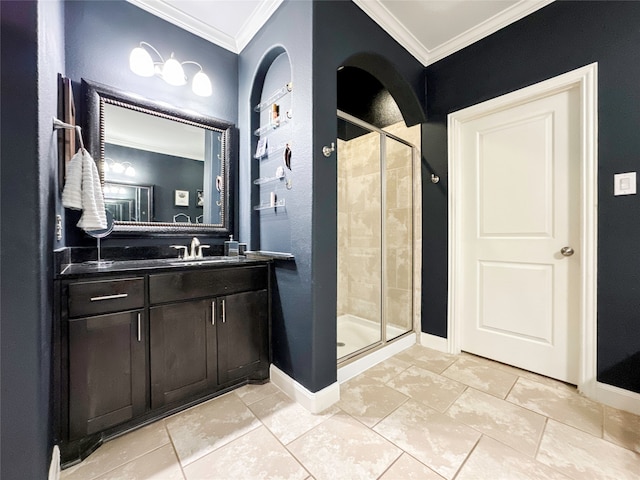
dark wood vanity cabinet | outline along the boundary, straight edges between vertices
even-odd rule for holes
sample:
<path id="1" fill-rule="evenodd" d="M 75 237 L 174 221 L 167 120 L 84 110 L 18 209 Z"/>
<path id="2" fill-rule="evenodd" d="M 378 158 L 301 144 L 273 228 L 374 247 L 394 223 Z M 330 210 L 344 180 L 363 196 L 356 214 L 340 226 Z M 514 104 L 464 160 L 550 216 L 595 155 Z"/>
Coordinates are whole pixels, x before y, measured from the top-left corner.
<path id="1" fill-rule="evenodd" d="M 69 321 L 69 438 L 74 439 L 86 436 L 127 421 L 145 412 L 146 408 L 146 336 L 141 332 L 144 328 L 143 310 L 74 319 Z"/>
<path id="2" fill-rule="evenodd" d="M 68 285 L 68 382 L 69 390 L 68 435 L 70 439 L 80 438 L 127 421 L 146 411 L 146 343 L 144 303 L 144 278 L 132 278 L 101 281 L 75 282 Z"/>
<path id="3" fill-rule="evenodd" d="M 133 272 L 128 276 L 124 273 L 112 278 L 57 280 L 60 302 L 55 365 L 59 368 L 56 378 L 57 442 L 60 446 L 63 465 L 68 465 L 86 456 L 103 441 L 124 431 L 170 414 L 248 382 L 263 382 L 269 378 L 270 352 L 270 265 L 261 263 L 216 268 L 176 269 L 144 274 Z"/>
<path id="4" fill-rule="evenodd" d="M 216 329 L 212 319 L 212 311 L 215 302 L 208 300 L 198 300 L 153 307 L 150 310 L 150 348 L 151 408 L 157 408 L 195 397 L 214 390 L 218 386 L 217 371 L 217 348 Z"/>
<path id="5" fill-rule="evenodd" d="M 227 383 L 257 372 L 259 376 L 268 376 L 268 371 L 264 371 L 265 366 L 263 359 L 268 349 L 268 311 L 261 307 L 268 302 L 267 289 L 257 291 L 240 293 L 219 298 L 217 304 L 219 311 L 217 323 L 218 329 L 218 374 L 220 383 Z"/>

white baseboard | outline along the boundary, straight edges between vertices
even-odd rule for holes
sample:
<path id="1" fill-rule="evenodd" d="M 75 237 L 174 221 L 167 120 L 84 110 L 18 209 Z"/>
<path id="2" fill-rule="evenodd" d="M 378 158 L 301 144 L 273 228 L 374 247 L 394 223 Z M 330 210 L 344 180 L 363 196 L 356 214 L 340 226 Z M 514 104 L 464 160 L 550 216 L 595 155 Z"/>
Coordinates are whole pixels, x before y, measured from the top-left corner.
<path id="1" fill-rule="evenodd" d="M 598 382 L 595 382 L 595 386 L 584 392 L 588 397 L 596 401 L 617 409 L 627 411 L 636 415 L 640 415 L 640 394 L 614 386 Z"/>
<path id="2" fill-rule="evenodd" d="M 387 345 L 348 364 L 339 368 L 337 372 L 338 384 L 341 384 L 379 363 L 416 344 L 417 338 L 416 334 L 412 333 Z"/>
<path id="3" fill-rule="evenodd" d="M 336 382 L 317 392 L 311 392 L 272 364 L 270 365 L 270 381 L 287 395 L 312 413 L 319 413 L 340 400 L 340 393 L 339 384 Z"/>
<path id="4" fill-rule="evenodd" d="M 441 352 L 448 353 L 448 339 L 434 335 L 421 332 L 420 337 L 420 345 L 436 350 Z"/>

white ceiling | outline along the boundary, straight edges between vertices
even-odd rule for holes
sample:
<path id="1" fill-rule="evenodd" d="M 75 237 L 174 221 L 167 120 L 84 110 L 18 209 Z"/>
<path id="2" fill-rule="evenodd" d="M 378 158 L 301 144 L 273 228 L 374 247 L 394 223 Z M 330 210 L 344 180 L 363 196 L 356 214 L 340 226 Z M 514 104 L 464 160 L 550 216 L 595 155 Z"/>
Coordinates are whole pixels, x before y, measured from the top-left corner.
<path id="1" fill-rule="evenodd" d="M 352 0 L 359 7 L 425 66 L 455 52 L 552 2 L 554 0 Z M 284 0 L 127 0 L 143 9 L 235 53 L 239 54 Z"/>

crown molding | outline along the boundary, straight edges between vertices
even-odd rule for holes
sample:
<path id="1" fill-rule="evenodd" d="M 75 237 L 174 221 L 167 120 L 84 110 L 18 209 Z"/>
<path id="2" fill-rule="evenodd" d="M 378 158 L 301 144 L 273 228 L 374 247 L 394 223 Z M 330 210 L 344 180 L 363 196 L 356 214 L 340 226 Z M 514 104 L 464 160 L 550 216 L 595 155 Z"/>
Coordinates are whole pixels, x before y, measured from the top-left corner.
<path id="1" fill-rule="evenodd" d="M 352 1 L 377 23 L 410 53 L 425 66 L 429 65 L 489 35 L 553 2 L 555 0 L 522 0 L 499 13 L 448 41 L 430 50 L 417 40 L 415 36 L 378 0 L 354 0 Z"/>
<path id="2" fill-rule="evenodd" d="M 236 39 L 237 53 L 241 52 L 264 25 L 271 16 L 278 8 L 282 4 L 283 0 L 263 0 L 259 5 L 252 13 L 250 17 L 244 22 L 237 35 Z"/>
<path id="3" fill-rule="evenodd" d="M 213 43 L 234 53 L 239 53 L 236 40 L 235 38 L 185 13 L 169 4 L 163 0 L 126 0 L 130 3 L 137 6 L 142 9 L 173 24 L 198 36 Z"/>
<path id="4" fill-rule="evenodd" d="M 519 20 L 553 2 L 555 0 L 521 0 L 521 1 L 502 11 L 492 17 L 433 49 L 429 52 L 427 66 L 474 43 Z"/>
<path id="5" fill-rule="evenodd" d="M 425 66 L 428 64 L 429 52 L 425 47 L 379 0 L 351 0 L 403 47 L 413 56 Z"/>

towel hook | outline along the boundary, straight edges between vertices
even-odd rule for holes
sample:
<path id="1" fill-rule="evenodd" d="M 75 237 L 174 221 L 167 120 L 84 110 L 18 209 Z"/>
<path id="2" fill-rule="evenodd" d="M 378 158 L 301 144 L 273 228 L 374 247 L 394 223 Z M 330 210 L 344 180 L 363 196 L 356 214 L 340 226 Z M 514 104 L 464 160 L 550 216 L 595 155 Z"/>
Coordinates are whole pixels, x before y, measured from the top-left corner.
<path id="1" fill-rule="evenodd" d="M 54 117 L 53 120 L 53 130 L 65 129 L 70 130 L 75 130 L 77 134 L 79 144 L 82 149 L 85 149 L 84 145 L 82 135 L 81 127 L 77 125 L 72 125 L 64 122 Z"/>

